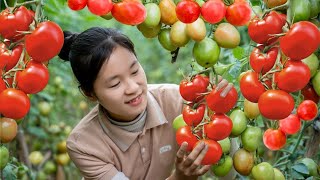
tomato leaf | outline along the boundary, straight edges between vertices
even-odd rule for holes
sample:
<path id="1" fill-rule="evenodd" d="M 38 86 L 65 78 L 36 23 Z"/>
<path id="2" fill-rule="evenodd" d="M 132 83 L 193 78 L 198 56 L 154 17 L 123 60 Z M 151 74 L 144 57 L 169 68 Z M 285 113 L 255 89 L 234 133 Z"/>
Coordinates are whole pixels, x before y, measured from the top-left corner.
<path id="1" fill-rule="evenodd" d="M 14 166 L 11 164 L 7 164 L 5 168 L 3 169 L 3 173 L 4 179 L 9 180 L 16 180 L 17 178 L 15 173 L 14 172 Z"/>
<path id="2" fill-rule="evenodd" d="M 245 57 L 245 49 L 239 46 L 235 48 L 234 48 L 232 52 L 235 58 L 239 60 Z"/>
<path id="3" fill-rule="evenodd" d="M 302 174 L 309 175 L 309 171 L 306 165 L 302 163 L 298 163 L 300 164 L 297 164 L 293 166 L 292 165 L 292 169 Z"/>
<path id="4" fill-rule="evenodd" d="M 34 127 L 30 126 L 32 127 L 28 127 L 28 133 L 32 134 L 38 137 L 39 138 L 44 139 L 48 138 L 48 134 L 42 129 L 44 128 Z"/>

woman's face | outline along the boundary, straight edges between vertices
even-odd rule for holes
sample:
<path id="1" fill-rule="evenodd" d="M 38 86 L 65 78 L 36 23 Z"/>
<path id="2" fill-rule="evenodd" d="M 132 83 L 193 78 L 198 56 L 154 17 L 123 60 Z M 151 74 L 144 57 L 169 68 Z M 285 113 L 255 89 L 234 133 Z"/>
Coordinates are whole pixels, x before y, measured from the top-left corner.
<path id="1" fill-rule="evenodd" d="M 98 74 L 97 78 L 93 84 L 94 88 L 95 96 L 98 100 L 101 105 L 106 109 L 111 117 L 117 120 L 122 121 L 130 121 L 134 119 L 141 113 L 144 111 L 147 105 L 147 82 L 145 73 L 143 69 L 137 60 L 135 55 L 125 48 L 121 46 L 117 46 L 113 51 L 108 61 L 105 61 Z"/>

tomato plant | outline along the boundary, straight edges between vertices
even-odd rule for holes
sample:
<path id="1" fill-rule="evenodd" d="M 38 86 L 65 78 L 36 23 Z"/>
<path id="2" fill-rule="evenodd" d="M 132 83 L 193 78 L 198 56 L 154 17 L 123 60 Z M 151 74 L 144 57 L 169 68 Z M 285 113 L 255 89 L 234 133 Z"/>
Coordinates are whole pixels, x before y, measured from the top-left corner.
<path id="1" fill-rule="evenodd" d="M 112 16 L 118 21 L 124 24 L 131 25 L 137 25 L 141 23 L 146 19 L 146 14 L 147 16 L 146 10 L 143 4 L 138 1 L 128 0 L 127 0 L 117 3 L 114 4 L 111 13 L 112 11 Z"/>
<path id="2" fill-rule="evenodd" d="M 179 2 L 176 7 L 176 13 L 177 17 L 181 22 L 186 23 L 191 23 L 197 20 L 201 12 L 201 9 L 197 2 L 196 2 L 192 0 L 183 0 Z"/>
<path id="3" fill-rule="evenodd" d="M 206 21 L 209 23 L 214 24 L 219 22 L 225 17 L 226 11 L 226 7 L 224 3 L 220 0 L 209 0 L 211 1 L 207 1 L 202 5 L 201 10 L 201 14 L 205 21 Z"/>

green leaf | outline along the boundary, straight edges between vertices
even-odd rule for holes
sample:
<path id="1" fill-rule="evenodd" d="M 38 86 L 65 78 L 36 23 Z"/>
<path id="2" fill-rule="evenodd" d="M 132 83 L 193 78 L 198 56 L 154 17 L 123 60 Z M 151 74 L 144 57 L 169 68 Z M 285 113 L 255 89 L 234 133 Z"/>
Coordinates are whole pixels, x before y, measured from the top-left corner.
<path id="1" fill-rule="evenodd" d="M 309 175 L 309 171 L 306 165 L 302 163 L 298 163 L 300 164 L 294 164 L 296 165 L 292 166 L 292 169 L 302 174 Z"/>
<path id="2" fill-rule="evenodd" d="M 232 52 L 235 58 L 239 60 L 245 57 L 245 49 L 239 46 L 235 48 L 234 48 Z"/>
<path id="3" fill-rule="evenodd" d="M 15 180 L 17 179 L 16 174 L 14 170 L 14 166 L 11 164 L 7 164 L 5 168 L 3 170 L 3 175 L 5 180 Z"/>
<path id="4" fill-rule="evenodd" d="M 48 135 L 42 128 L 38 127 L 30 126 L 32 127 L 28 127 L 28 133 L 32 134 L 38 137 L 39 138 L 44 139 L 48 138 Z"/>

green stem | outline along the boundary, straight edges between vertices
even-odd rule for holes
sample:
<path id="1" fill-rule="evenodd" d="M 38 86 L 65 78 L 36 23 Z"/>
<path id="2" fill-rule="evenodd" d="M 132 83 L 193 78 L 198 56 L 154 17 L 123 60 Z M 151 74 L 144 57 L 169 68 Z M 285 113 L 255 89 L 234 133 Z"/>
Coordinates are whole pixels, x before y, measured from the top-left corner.
<path id="1" fill-rule="evenodd" d="M 307 126 L 306 125 L 305 121 L 302 121 L 303 125 L 302 124 L 302 129 L 298 137 L 298 139 L 295 145 L 293 150 L 291 152 L 291 156 L 294 154 L 298 147 L 301 141 L 305 130 Z"/>
<path id="2" fill-rule="evenodd" d="M 35 27 L 37 27 L 37 23 L 38 23 L 41 10 L 41 7 L 43 3 L 42 0 L 36 0 L 36 3 L 38 3 L 36 8 L 35 17 L 34 16 L 35 20 Z"/>
<path id="3" fill-rule="evenodd" d="M 282 166 L 287 164 L 291 161 L 288 161 L 290 160 L 286 161 L 282 163 L 277 164 L 273 166 L 274 168 Z"/>
<path id="4" fill-rule="evenodd" d="M 6 0 L 4 0 L 5 7 L 8 8 L 9 7 Z"/>
<path id="5" fill-rule="evenodd" d="M 28 1 L 21 3 L 16 4 L 16 6 L 25 6 L 31 4 L 37 4 L 38 2 L 38 0 L 34 0 L 32 1 Z"/>
<path id="6" fill-rule="evenodd" d="M 281 157 L 274 163 L 274 166 L 278 164 L 282 161 L 288 158 L 290 155 L 286 155 Z"/>

